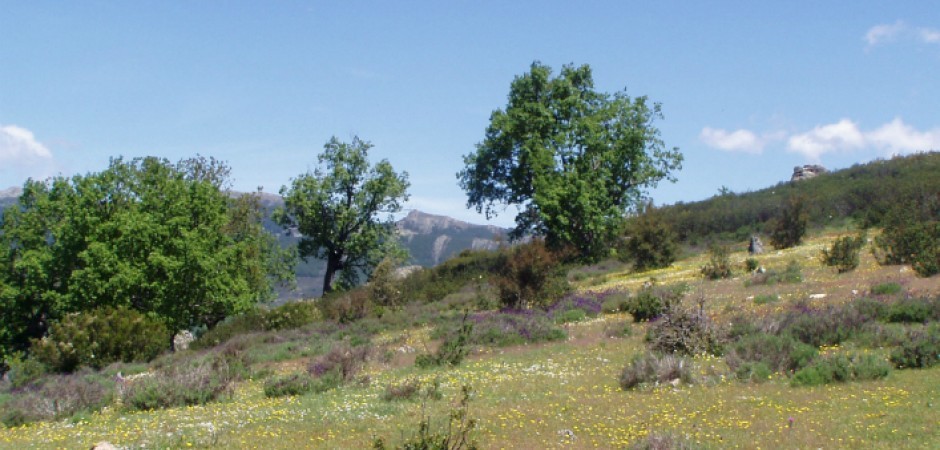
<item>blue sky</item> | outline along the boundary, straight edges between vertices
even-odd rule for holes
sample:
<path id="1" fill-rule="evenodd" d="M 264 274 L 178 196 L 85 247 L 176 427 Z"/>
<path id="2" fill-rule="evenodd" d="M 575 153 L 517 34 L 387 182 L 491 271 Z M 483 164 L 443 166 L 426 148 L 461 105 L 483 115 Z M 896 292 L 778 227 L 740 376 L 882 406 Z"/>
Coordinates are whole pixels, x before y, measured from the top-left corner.
<path id="1" fill-rule="evenodd" d="M 491 110 L 505 106 L 510 82 L 536 59 L 557 69 L 566 63 L 591 65 L 598 91 L 623 91 L 662 103 L 665 119 L 657 123 L 668 146 L 679 146 L 686 159 L 677 184 L 665 183 L 650 193 L 658 204 L 706 199 L 724 185 L 736 192 L 758 189 L 788 178 L 794 166 L 813 162 L 837 169 L 876 158 L 940 148 L 940 7 L 931 1 L 723 2 L 601 2 L 411 1 L 339 2 L 105 1 L 61 2 L 0 0 L 0 188 L 21 185 L 26 179 L 103 170 L 109 157 L 155 155 L 175 160 L 200 153 L 230 162 L 236 189 L 274 191 L 314 165 L 323 144 L 333 135 L 348 141 L 354 134 L 373 143 L 372 158 L 388 158 L 396 169 L 409 171 L 412 186 L 409 207 L 480 223 L 484 218 L 465 208 L 465 196 L 455 181 L 463 159 L 483 137 Z M 492 223 L 511 225 L 515 210 L 509 209 Z"/>

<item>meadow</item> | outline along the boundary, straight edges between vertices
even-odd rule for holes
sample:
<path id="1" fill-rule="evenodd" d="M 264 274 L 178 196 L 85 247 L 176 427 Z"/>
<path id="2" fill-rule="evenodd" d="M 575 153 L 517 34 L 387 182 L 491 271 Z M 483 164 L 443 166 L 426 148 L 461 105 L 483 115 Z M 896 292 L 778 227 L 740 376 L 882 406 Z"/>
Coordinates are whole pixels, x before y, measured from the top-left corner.
<path id="1" fill-rule="evenodd" d="M 197 406 L 130 412 L 118 402 L 104 410 L 53 422 L 41 422 L 0 429 L 0 448 L 88 448 L 104 440 L 123 448 L 350 448 L 370 448 L 378 436 L 393 444 L 412 435 L 423 418 L 429 416 L 433 427 L 445 427 L 463 386 L 473 388 L 467 414 L 477 423 L 470 436 L 482 448 L 554 449 L 623 448 L 657 435 L 690 448 L 939 448 L 940 440 L 940 368 L 895 370 L 880 380 L 793 387 L 789 377 L 775 372 L 760 382 L 739 382 L 722 358 L 705 354 L 693 357 L 697 383 L 657 383 L 634 390 L 622 390 L 617 377 L 634 356 L 645 351 L 648 322 L 632 323 L 628 313 L 614 312 L 565 323 L 566 339 L 530 344 L 474 348 L 464 362 L 457 367 L 416 368 L 415 355 L 439 345 L 431 326 L 384 330 L 370 337 L 377 351 L 357 380 L 326 392 L 271 398 L 264 395 L 265 378 L 306 366 L 311 358 L 303 355 L 283 356 L 258 364 L 252 378 L 237 384 L 230 399 Z M 782 312 L 799 301 L 819 305 L 840 305 L 871 293 L 873 288 L 890 282 L 901 286 L 901 296 L 940 296 L 938 278 L 917 278 L 908 267 L 878 265 L 865 247 L 859 268 L 843 275 L 821 264 L 819 254 L 840 232 L 834 229 L 813 237 L 799 247 L 756 256 L 763 267 L 780 270 L 795 260 L 801 268 L 802 282 L 752 284 L 740 268 L 749 256 L 739 244 L 731 254 L 731 262 L 739 268 L 736 278 L 714 281 L 703 280 L 700 271 L 708 256 L 693 253 L 668 268 L 634 274 L 612 262 L 569 272 L 578 295 L 639 290 L 646 283 L 687 285 L 685 302 L 697 305 L 718 325 L 730 325 L 731 317 L 743 315 L 757 320 Z M 388 397 L 390 385 L 439 386 L 439 396 Z M 821 354 L 857 351 L 885 357 L 887 349 L 863 348 L 852 341 L 819 349 Z"/>

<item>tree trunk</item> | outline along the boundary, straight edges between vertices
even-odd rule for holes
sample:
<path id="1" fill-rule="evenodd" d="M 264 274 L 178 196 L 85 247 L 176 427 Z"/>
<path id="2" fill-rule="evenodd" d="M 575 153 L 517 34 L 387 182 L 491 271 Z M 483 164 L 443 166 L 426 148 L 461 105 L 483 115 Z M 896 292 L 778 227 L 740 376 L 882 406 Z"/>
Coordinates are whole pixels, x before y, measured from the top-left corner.
<path id="1" fill-rule="evenodd" d="M 330 252 L 327 258 L 327 264 L 323 284 L 323 294 L 325 295 L 333 291 L 333 283 L 337 272 L 342 269 L 342 255 L 334 252 Z"/>

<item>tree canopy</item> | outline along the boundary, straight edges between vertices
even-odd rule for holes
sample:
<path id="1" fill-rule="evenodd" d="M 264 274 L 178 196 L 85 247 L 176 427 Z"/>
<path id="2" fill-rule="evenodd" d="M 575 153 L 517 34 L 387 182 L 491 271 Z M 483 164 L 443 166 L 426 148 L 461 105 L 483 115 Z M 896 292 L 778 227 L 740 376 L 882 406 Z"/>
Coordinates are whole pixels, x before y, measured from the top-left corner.
<path id="1" fill-rule="evenodd" d="M 241 312 L 259 302 L 273 297 L 273 281 L 291 279 L 293 257 L 279 248 L 275 238 L 262 228 L 260 206 L 256 195 L 233 196 L 227 189 L 228 166 L 216 160 L 199 157 L 172 164 L 167 160 L 152 157 L 130 160 L 112 159 L 108 168 L 99 173 L 26 182 L 18 204 L 5 209 L 0 226 L 0 338 L 3 351 L 25 349 L 29 339 L 41 337 L 52 323 L 67 314 L 101 307 L 127 307 L 159 317 L 175 329 L 216 322 L 230 314 Z"/>
<path id="2" fill-rule="evenodd" d="M 464 156 L 465 168 L 457 174 L 460 185 L 468 195 L 467 205 L 492 217 L 508 204 L 518 208 L 514 238 L 529 234 L 545 236 L 547 243 L 555 247 L 574 246 L 584 256 L 597 256 L 607 248 L 625 214 L 643 203 L 645 191 L 663 179 L 674 181 L 673 172 L 681 168 L 682 155 L 677 148 L 667 149 L 654 122 L 662 117 L 660 105 L 642 97 L 631 98 L 624 92 L 609 94 L 595 91 L 590 66 L 565 65 L 557 77 L 553 77 L 551 68 L 535 61 L 528 72 L 515 78 L 511 84 L 506 108 L 493 111 L 483 140 L 473 153 Z"/>
<path id="3" fill-rule="evenodd" d="M 303 236 L 298 246 L 301 258 L 313 257 L 326 260 L 327 264 L 323 285 L 324 295 L 336 289 L 337 274 L 343 286 L 354 286 L 361 275 L 368 274 L 388 253 L 392 247 L 397 248 L 392 214 L 401 210 L 403 202 L 408 198 L 407 189 L 409 185 L 406 172 L 396 173 L 387 159 L 370 166 L 367 156 L 372 144 L 354 137 L 351 143 L 344 143 L 333 137 L 324 147 L 324 151 L 318 156 L 319 166 L 313 173 L 306 173 L 292 180 L 290 187 L 283 186 L 280 191 L 285 201 L 285 207 L 277 213 L 277 219 L 284 227 L 295 229 Z M 380 218 L 380 214 L 387 214 L 387 218 Z"/>

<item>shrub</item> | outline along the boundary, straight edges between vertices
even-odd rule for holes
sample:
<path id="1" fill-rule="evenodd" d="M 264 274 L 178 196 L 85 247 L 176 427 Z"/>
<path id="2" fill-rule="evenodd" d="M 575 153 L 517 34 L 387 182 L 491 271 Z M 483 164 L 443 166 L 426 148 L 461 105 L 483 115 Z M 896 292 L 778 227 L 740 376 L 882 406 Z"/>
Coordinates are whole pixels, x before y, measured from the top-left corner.
<path id="1" fill-rule="evenodd" d="M 145 362 L 154 358 L 163 351 L 169 348 L 171 334 L 162 321 L 148 317 L 132 309 L 122 306 L 117 308 L 106 307 L 68 315 L 51 326 L 47 336 L 32 343 L 31 352 L 37 359 L 55 371 L 70 372 L 82 365 L 99 369 L 114 362 Z"/>
<path id="2" fill-rule="evenodd" d="M 479 449 L 470 435 L 478 423 L 469 416 L 469 407 L 472 391 L 469 386 L 464 386 L 461 391 L 461 397 L 455 409 L 450 412 L 444 420 L 447 424 L 439 431 L 432 431 L 432 417 L 423 414 L 415 434 L 394 448 L 405 450 L 474 450 Z M 385 450 L 389 448 L 382 437 L 377 437 L 373 443 L 373 450 Z"/>
<path id="3" fill-rule="evenodd" d="M 743 366 L 755 363 L 765 364 L 771 371 L 787 372 L 797 370 L 808 365 L 817 355 L 816 347 L 800 342 L 788 335 L 779 336 L 763 333 L 756 333 L 741 337 L 729 344 L 725 358 L 730 368 L 736 372 Z"/>
<path id="4" fill-rule="evenodd" d="M 641 271 L 657 268 L 667 267 L 676 259 L 678 252 L 677 237 L 668 223 L 661 220 L 661 216 L 651 203 L 646 207 L 644 212 L 630 221 L 625 230 L 625 238 L 621 255 L 622 260 L 632 259 L 634 263 L 634 270 Z"/>
<path id="5" fill-rule="evenodd" d="M 922 323 L 928 321 L 931 317 L 931 306 L 926 299 L 910 298 L 901 298 L 890 304 L 884 314 L 885 320 L 889 322 L 910 323 Z"/>
<path id="6" fill-rule="evenodd" d="M 745 284 L 746 286 L 757 285 L 774 285 L 778 283 L 798 283 L 802 282 L 802 269 L 798 262 L 791 260 L 787 265 L 783 271 L 772 269 L 762 273 L 760 272 L 754 274 Z"/>
<path id="7" fill-rule="evenodd" d="M 732 271 L 729 256 L 730 251 L 727 246 L 719 245 L 715 244 L 710 247 L 709 252 L 709 263 L 702 267 L 701 272 L 706 278 L 714 280 L 716 279 L 729 278 L 732 276 Z"/>
<path id="8" fill-rule="evenodd" d="M 673 355 L 664 355 L 660 356 L 653 353 L 637 354 L 621 373 L 619 381 L 622 389 L 627 390 L 634 389 L 644 384 L 668 382 L 678 379 L 683 383 L 691 384 L 694 380 L 691 361 L 685 357 Z"/>
<path id="9" fill-rule="evenodd" d="M 518 344 L 560 340 L 567 336 L 564 330 L 558 326 L 546 313 L 538 310 L 506 310 L 498 312 L 484 312 L 471 315 L 470 318 L 473 323 L 473 331 L 468 342 L 477 345 L 498 347 Z"/>
<path id="10" fill-rule="evenodd" d="M 906 204 L 899 204 L 885 216 L 883 233 L 875 238 L 874 254 L 881 264 L 910 264 L 919 276 L 927 277 L 940 273 L 940 219 L 940 197 L 928 198 L 924 200 L 914 200 Z"/>
<path id="11" fill-rule="evenodd" d="M 809 344 L 815 347 L 838 344 L 848 339 L 857 333 L 863 325 L 871 320 L 852 307 L 830 307 L 814 309 L 801 304 L 794 309 L 785 314 L 781 319 L 780 334 L 787 334 L 802 342 Z"/>
<path id="12" fill-rule="evenodd" d="M 770 242 L 775 248 L 780 249 L 794 247 L 800 244 L 805 234 L 808 220 L 808 216 L 805 210 L 803 198 L 798 196 L 791 196 L 782 209 L 780 216 L 772 222 L 770 236 Z"/>
<path id="13" fill-rule="evenodd" d="M 563 324 L 567 323 L 578 322 L 582 321 L 587 318 L 587 314 L 583 310 L 579 309 L 570 309 L 572 310 L 567 310 L 555 316 L 556 322 Z"/>
<path id="14" fill-rule="evenodd" d="M 755 296 L 753 300 L 755 304 L 760 305 L 777 302 L 779 300 L 779 296 L 775 294 L 766 294 L 760 295 Z"/>
<path id="15" fill-rule="evenodd" d="M 511 248 L 503 253 L 497 274 L 494 281 L 499 293 L 502 304 L 507 308 L 527 308 L 552 304 L 571 290 L 562 270 L 559 256 L 548 249 L 544 241 L 536 240 Z"/>
<path id="16" fill-rule="evenodd" d="M 386 257 L 376 266 L 371 275 L 367 289 L 370 297 L 373 304 L 384 307 L 400 306 L 403 301 L 402 293 L 395 275 L 395 270 L 399 262 L 397 258 Z"/>
<path id="17" fill-rule="evenodd" d="M 261 314 L 262 324 L 262 329 L 266 331 L 283 330 L 301 327 L 315 321 L 322 319 L 322 314 L 319 306 L 316 302 L 310 301 L 291 301 L 269 311 L 265 311 Z"/>
<path id="18" fill-rule="evenodd" d="M 895 295 L 901 292 L 902 288 L 900 284 L 895 282 L 887 282 L 876 285 L 871 288 L 871 294 L 879 296 Z"/>
<path id="19" fill-rule="evenodd" d="M 387 385 L 382 397 L 384 401 L 410 400 L 416 397 L 420 393 L 421 385 L 420 379 L 412 378 L 399 383 Z"/>
<path id="20" fill-rule="evenodd" d="M 890 371 L 890 366 L 881 358 L 871 354 L 853 355 L 837 354 L 818 359 L 808 366 L 796 372 L 791 380 L 791 386 L 812 386 L 840 382 L 880 379 L 886 377 Z"/>
<path id="21" fill-rule="evenodd" d="M 627 305 L 627 311 L 632 315 L 635 322 L 648 321 L 658 317 L 675 304 L 680 301 L 685 290 L 685 285 L 676 285 L 668 287 L 658 287 L 650 286 L 642 288 L 636 295 L 630 299 Z"/>
<path id="22" fill-rule="evenodd" d="M 621 312 L 627 312 L 629 309 L 629 305 L 631 300 L 629 292 L 624 291 L 622 292 L 613 292 L 605 296 L 601 306 L 602 312 L 606 314 L 611 314 Z"/>
<path id="23" fill-rule="evenodd" d="M 764 382 L 771 376 L 773 372 L 766 363 L 758 361 L 756 362 L 748 361 L 738 365 L 734 372 L 737 379 L 744 381 L 758 383 Z"/>
<path id="24" fill-rule="evenodd" d="M 204 404 L 228 396 L 232 394 L 235 382 L 246 378 L 248 374 L 248 364 L 242 351 L 234 346 L 230 346 L 167 366 L 157 371 L 153 375 L 136 380 L 127 386 L 124 396 L 124 404 L 132 409 L 147 410 Z"/>
<path id="25" fill-rule="evenodd" d="M 759 261 L 755 258 L 747 258 L 745 261 L 745 268 L 747 272 L 753 272 L 757 270 L 759 266 Z"/>
<path id="26" fill-rule="evenodd" d="M 266 397 L 271 398 L 286 396 L 293 396 L 302 395 L 314 389 L 315 379 L 305 372 L 297 372 L 290 374 L 272 377 L 265 382 L 264 387 L 264 393 Z"/>
<path id="27" fill-rule="evenodd" d="M 616 337 L 620 338 L 632 336 L 633 330 L 630 322 L 626 321 L 614 322 L 616 323 L 608 324 L 605 328 L 605 335 L 608 337 Z"/>
<path id="28" fill-rule="evenodd" d="M 6 359 L 6 364 L 8 368 L 5 376 L 9 381 L 12 388 L 16 389 L 24 387 L 38 380 L 48 372 L 48 367 L 44 364 L 34 358 L 24 358 L 22 354 L 17 353 Z"/>
<path id="29" fill-rule="evenodd" d="M 264 318 L 264 311 L 259 308 L 255 308 L 238 315 L 229 316 L 208 330 L 191 343 L 189 348 L 192 350 L 200 350 L 209 348 L 223 343 L 235 336 L 246 334 L 263 330 Z"/>
<path id="30" fill-rule="evenodd" d="M 423 368 L 445 365 L 452 366 L 456 366 L 460 364 L 469 352 L 469 342 L 474 329 L 473 324 L 467 320 L 467 315 L 464 315 L 460 328 L 457 332 L 446 337 L 443 341 L 435 354 L 423 354 L 416 357 L 416 366 Z"/>
<path id="31" fill-rule="evenodd" d="M 87 372 L 79 372 L 69 375 L 55 375 L 44 378 L 41 383 L 19 392 L 5 403 L 0 419 L 6 426 L 15 426 L 35 421 L 61 419 L 80 413 L 97 411 L 111 403 L 113 399 L 113 384 L 106 381 Z"/>
<path id="32" fill-rule="evenodd" d="M 929 326 L 920 330 L 910 330 L 907 334 L 907 339 L 897 348 L 892 351 L 890 355 L 890 361 L 896 368 L 925 368 L 934 366 L 940 362 L 940 323 L 934 323 Z"/>
<path id="33" fill-rule="evenodd" d="M 693 355 L 705 353 L 714 354 L 721 354 L 721 345 L 717 330 L 708 317 L 700 312 L 693 312 L 676 304 L 665 312 L 649 329 L 647 337 L 652 350 L 664 353 L 675 353 L 687 355 Z"/>
<path id="34" fill-rule="evenodd" d="M 350 291 L 334 293 L 323 297 L 319 300 L 324 317 L 341 323 L 350 323 L 366 317 L 371 307 L 371 303 L 368 291 L 363 288 L 358 288 Z"/>
<path id="35" fill-rule="evenodd" d="M 340 343 L 333 346 L 327 354 L 321 356 L 312 362 L 308 368 L 308 372 L 317 377 L 323 377 L 329 373 L 333 373 L 343 382 L 347 382 L 352 381 L 364 367 L 371 351 L 371 347 L 367 345 L 351 346 L 345 343 Z"/>
<path id="36" fill-rule="evenodd" d="M 844 236 L 833 242 L 830 248 L 822 250 L 822 261 L 825 265 L 836 268 L 839 273 L 844 273 L 853 270 L 858 266 L 860 261 L 859 256 L 860 251 L 864 244 L 866 238 L 863 233 L 853 238 L 850 236 Z"/>

